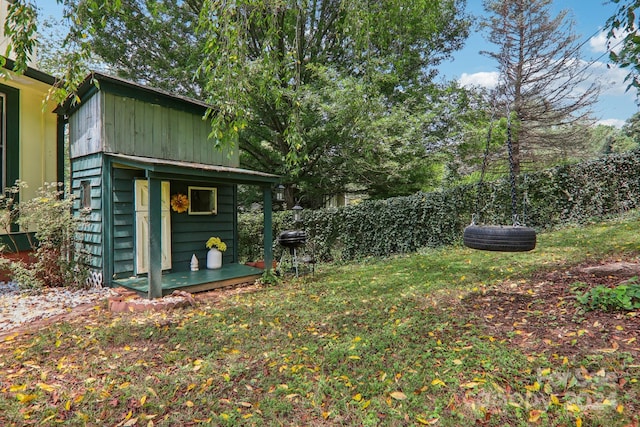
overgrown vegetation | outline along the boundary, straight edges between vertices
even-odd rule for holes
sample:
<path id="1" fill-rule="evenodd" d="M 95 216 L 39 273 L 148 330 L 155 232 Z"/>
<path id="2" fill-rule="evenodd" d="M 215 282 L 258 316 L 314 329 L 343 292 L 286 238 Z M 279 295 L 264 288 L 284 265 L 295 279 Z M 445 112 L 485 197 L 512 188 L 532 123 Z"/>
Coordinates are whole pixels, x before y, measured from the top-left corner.
<path id="1" fill-rule="evenodd" d="M 551 310 L 527 311 L 526 304 L 535 299 L 555 308 L 559 301 L 550 299 L 534 277 L 542 270 L 550 272 L 589 260 L 639 258 L 638 214 L 628 219 L 540 234 L 538 248 L 530 253 L 488 253 L 461 248 L 431 249 L 383 260 L 368 259 L 342 266 L 322 266 L 315 276 L 262 288 L 258 292 L 232 296 L 215 303 L 204 300 L 198 307 L 161 313 L 113 314 L 98 307 L 74 320 L 51 325 L 32 334 L 10 334 L 0 345 L 0 425 L 211 425 L 228 426 L 321 425 L 378 426 L 425 425 L 456 426 L 465 425 L 626 426 L 639 422 L 640 378 L 633 335 L 638 319 L 627 315 L 618 326 L 604 321 L 617 315 L 594 319 L 550 318 Z M 525 307 L 509 313 L 518 317 L 506 318 L 498 305 L 491 314 L 473 311 L 482 298 L 500 289 L 506 301 L 521 298 Z M 523 320 L 543 319 L 554 332 L 533 336 Z M 603 337 L 603 347 L 590 347 L 594 333 Z M 485 323 L 491 318 L 504 326 L 504 333 Z"/>
<path id="2" fill-rule="evenodd" d="M 11 272 L 12 279 L 22 287 L 32 288 L 64 286 L 77 287 L 85 286 L 88 275 L 86 264 L 86 254 L 79 238 L 84 217 L 71 214 L 74 201 L 73 196 L 60 190 L 63 184 L 47 183 L 40 188 L 36 197 L 28 200 L 19 201 L 20 190 L 28 184 L 19 181 L 13 186 L 5 190 L 5 194 L 0 199 L 0 226 L 12 241 L 12 247 L 0 247 L 0 252 L 11 251 L 18 252 L 18 246 L 11 233 L 12 227 L 19 226 L 28 238 L 32 253 L 31 261 L 11 260 L 0 257 L 0 267 L 7 269 Z"/>
<path id="3" fill-rule="evenodd" d="M 393 253 L 409 253 L 424 247 L 438 247 L 459 242 L 465 226 L 469 224 L 475 212 L 479 223 L 512 225 L 509 181 L 504 179 L 484 183 L 480 189 L 475 185 L 465 185 L 430 193 L 418 193 L 411 196 L 365 201 L 360 204 L 333 209 L 303 210 L 304 228 L 308 234 L 317 257 L 321 259 L 354 259 L 370 256 L 386 256 Z M 559 166 L 548 170 L 522 175 L 518 182 L 519 206 L 519 220 L 540 231 L 573 224 L 583 224 L 626 212 L 638 206 L 640 190 L 640 151 L 636 150 L 583 163 Z M 262 218 L 252 214 L 240 215 L 239 227 L 241 255 L 251 260 L 258 259 L 262 245 Z M 282 230 L 294 227 L 289 211 L 274 214 L 274 238 Z"/>

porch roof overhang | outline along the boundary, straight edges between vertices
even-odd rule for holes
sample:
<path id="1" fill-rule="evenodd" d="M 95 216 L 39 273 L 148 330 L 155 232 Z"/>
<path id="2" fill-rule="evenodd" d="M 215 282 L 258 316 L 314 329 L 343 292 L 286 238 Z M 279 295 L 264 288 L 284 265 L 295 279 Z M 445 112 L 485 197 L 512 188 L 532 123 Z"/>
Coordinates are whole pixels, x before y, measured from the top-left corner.
<path id="1" fill-rule="evenodd" d="M 195 178 L 202 181 L 209 181 L 222 182 L 236 184 L 259 185 L 263 186 L 277 183 L 281 180 L 280 176 L 263 172 L 239 168 L 181 161 L 136 156 L 113 153 L 105 153 L 106 156 L 112 160 L 113 164 L 142 169 L 146 171 L 148 175 L 158 178 L 181 180 L 192 180 Z"/>

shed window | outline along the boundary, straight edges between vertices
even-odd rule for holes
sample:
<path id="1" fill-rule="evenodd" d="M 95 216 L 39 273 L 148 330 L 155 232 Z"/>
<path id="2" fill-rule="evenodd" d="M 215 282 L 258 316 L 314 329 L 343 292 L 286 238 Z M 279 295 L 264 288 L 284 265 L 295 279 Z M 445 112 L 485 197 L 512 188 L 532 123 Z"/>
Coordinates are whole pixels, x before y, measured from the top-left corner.
<path id="1" fill-rule="evenodd" d="M 188 190 L 189 192 L 189 209 L 188 213 L 191 215 L 208 215 L 217 214 L 217 188 L 211 187 L 194 187 L 190 186 Z"/>
<path id="2" fill-rule="evenodd" d="M 88 180 L 81 181 L 80 196 L 81 209 L 91 209 L 91 182 Z"/>

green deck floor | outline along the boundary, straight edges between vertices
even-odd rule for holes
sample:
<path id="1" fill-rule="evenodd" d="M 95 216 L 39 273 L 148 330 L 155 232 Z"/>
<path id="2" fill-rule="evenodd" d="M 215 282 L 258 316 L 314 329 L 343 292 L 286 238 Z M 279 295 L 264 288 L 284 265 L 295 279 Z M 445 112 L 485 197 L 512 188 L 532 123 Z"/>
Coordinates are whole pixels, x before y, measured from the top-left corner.
<path id="1" fill-rule="evenodd" d="M 170 294 L 175 290 L 183 290 L 189 292 L 199 292 L 246 282 L 250 282 L 260 277 L 263 273 L 263 269 L 248 266 L 243 264 L 225 264 L 222 268 L 213 270 L 203 269 L 194 272 L 190 271 L 163 273 L 161 282 L 162 292 L 164 296 Z M 148 293 L 148 280 L 146 276 L 144 277 L 136 277 L 121 279 L 117 279 L 113 281 L 114 285 L 137 291 L 139 293 Z"/>

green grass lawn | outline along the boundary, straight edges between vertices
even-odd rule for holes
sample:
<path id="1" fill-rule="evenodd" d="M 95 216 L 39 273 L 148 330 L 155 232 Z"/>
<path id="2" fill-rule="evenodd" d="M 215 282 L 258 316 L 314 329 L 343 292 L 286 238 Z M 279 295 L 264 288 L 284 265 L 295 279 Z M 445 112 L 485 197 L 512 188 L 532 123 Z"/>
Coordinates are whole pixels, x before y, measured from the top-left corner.
<path id="1" fill-rule="evenodd" d="M 491 333 L 481 319 L 461 309 L 467 296 L 508 283 L 526 285 L 535 273 L 564 269 L 589 260 L 612 259 L 637 260 L 640 250 L 638 217 L 538 235 L 538 247 L 531 253 L 493 253 L 474 251 L 462 247 L 434 250 L 382 260 L 365 260 L 345 265 L 322 265 L 316 274 L 207 305 L 155 314 L 112 314 L 99 307 L 86 317 L 54 325 L 32 335 L 12 336 L 0 344 L 0 425 L 188 426 L 193 425 L 301 426 L 522 425 L 638 425 L 640 363 L 633 353 L 618 350 L 584 353 L 531 352 L 513 343 L 518 328 L 502 337 Z M 635 320 L 634 313 L 603 313 Z M 580 343 L 578 331 L 574 346 Z"/>

